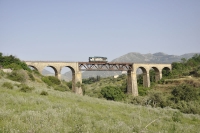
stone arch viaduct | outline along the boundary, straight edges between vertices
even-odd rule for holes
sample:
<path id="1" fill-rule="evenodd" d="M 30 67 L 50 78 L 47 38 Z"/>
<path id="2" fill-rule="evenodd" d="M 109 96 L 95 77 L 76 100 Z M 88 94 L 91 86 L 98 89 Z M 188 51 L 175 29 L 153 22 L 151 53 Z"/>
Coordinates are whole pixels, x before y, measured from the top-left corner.
<path id="1" fill-rule="evenodd" d="M 150 77 L 149 73 L 150 69 L 154 69 L 156 75 L 155 76 L 155 80 L 157 81 L 161 79 L 162 77 L 162 69 L 166 69 L 170 71 L 172 70 L 171 64 L 151 64 L 131 63 L 117 63 L 111 62 L 107 63 L 87 62 L 64 62 L 46 61 L 25 61 L 25 62 L 28 66 L 32 67 L 40 73 L 42 73 L 42 70 L 46 67 L 50 67 L 54 69 L 55 75 L 58 79 L 61 79 L 61 72 L 62 68 L 67 67 L 71 69 L 72 73 L 72 90 L 74 93 L 82 95 L 82 89 L 76 85 L 78 81 L 79 82 L 82 83 L 82 75 L 81 71 L 127 71 L 127 93 L 129 93 L 133 95 L 134 96 L 138 96 L 137 73 L 136 75 L 136 72 L 139 67 L 143 72 L 143 86 L 146 87 L 150 87 Z"/>

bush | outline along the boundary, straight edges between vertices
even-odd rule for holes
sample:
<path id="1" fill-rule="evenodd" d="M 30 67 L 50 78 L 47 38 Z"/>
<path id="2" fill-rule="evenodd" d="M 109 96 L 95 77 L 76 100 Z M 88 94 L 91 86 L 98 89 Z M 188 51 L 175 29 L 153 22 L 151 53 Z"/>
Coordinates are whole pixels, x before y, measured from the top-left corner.
<path id="1" fill-rule="evenodd" d="M 189 102 L 187 101 L 198 100 L 199 96 L 199 89 L 197 88 L 191 87 L 193 86 L 185 85 L 181 85 L 176 87 L 171 91 L 173 92 L 171 92 L 173 96 L 172 99 L 173 100 L 177 103 L 179 101 L 183 100 Z"/>
<path id="2" fill-rule="evenodd" d="M 61 81 L 57 78 L 53 76 L 48 76 L 48 78 L 51 82 L 52 83 L 56 85 L 60 85 L 61 83 Z"/>
<path id="3" fill-rule="evenodd" d="M 81 83 L 79 81 L 76 83 L 76 87 L 80 88 L 81 87 Z"/>
<path id="4" fill-rule="evenodd" d="M 30 87 L 26 85 L 23 84 L 21 87 L 20 91 L 23 92 L 30 92 L 35 89 L 34 87 Z"/>
<path id="5" fill-rule="evenodd" d="M 10 68 L 14 70 L 24 69 L 25 70 L 31 71 L 29 67 L 27 66 L 25 62 L 24 62 L 12 55 L 7 56 L 3 56 L 3 55 L 4 54 L 0 53 L 0 60 L 2 67 L 6 68 Z"/>
<path id="6" fill-rule="evenodd" d="M 146 97 L 138 96 L 134 97 L 132 96 L 128 99 L 127 99 L 128 101 L 130 99 L 129 103 L 137 105 L 148 105 L 147 101 L 148 101 Z"/>
<path id="7" fill-rule="evenodd" d="M 42 95 L 46 95 L 44 96 L 48 95 L 48 92 L 44 91 L 43 91 L 39 94 Z"/>
<path id="8" fill-rule="evenodd" d="M 68 87 L 72 90 L 72 81 L 66 83 Z"/>
<path id="9" fill-rule="evenodd" d="M 162 92 L 151 92 L 150 91 L 149 96 L 147 103 L 151 105 L 153 107 L 162 107 L 162 108 L 167 106 L 168 105 L 167 100 L 167 99 Z"/>
<path id="10" fill-rule="evenodd" d="M 105 99 L 106 98 L 108 100 L 120 101 L 124 99 L 125 97 L 125 95 L 120 88 L 112 86 L 107 86 L 101 89 L 101 93 Z"/>
<path id="11" fill-rule="evenodd" d="M 9 82 L 4 82 L 2 86 L 3 87 L 10 89 L 13 89 L 13 85 Z"/>
<path id="12" fill-rule="evenodd" d="M 21 69 L 22 70 L 12 71 L 9 75 L 8 73 L 8 78 L 14 81 L 21 82 L 21 83 L 25 83 L 28 78 L 27 72 L 26 71 Z"/>
<path id="13" fill-rule="evenodd" d="M 0 71 L 0 76 L 4 76 L 5 73 L 1 70 Z"/>
<path id="14" fill-rule="evenodd" d="M 57 78 L 53 76 L 44 76 L 46 77 L 42 77 L 42 81 L 44 82 L 49 86 L 60 85 L 61 83 L 61 81 Z"/>
<path id="15" fill-rule="evenodd" d="M 182 112 L 174 112 L 172 116 L 172 120 L 175 122 L 181 122 L 181 120 L 183 116 L 181 113 Z"/>
<path id="16" fill-rule="evenodd" d="M 57 86 L 53 89 L 55 90 L 62 91 L 62 92 L 66 91 L 70 91 L 69 87 L 68 86 L 60 85 L 58 86 Z"/>
<path id="17" fill-rule="evenodd" d="M 141 86 L 138 86 L 138 92 L 140 96 L 144 96 L 148 94 L 147 93 L 149 89 L 149 88 Z"/>
<path id="18" fill-rule="evenodd" d="M 30 72 L 28 72 L 29 78 L 32 80 L 30 81 L 35 81 L 35 79 L 32 73 Z"/>

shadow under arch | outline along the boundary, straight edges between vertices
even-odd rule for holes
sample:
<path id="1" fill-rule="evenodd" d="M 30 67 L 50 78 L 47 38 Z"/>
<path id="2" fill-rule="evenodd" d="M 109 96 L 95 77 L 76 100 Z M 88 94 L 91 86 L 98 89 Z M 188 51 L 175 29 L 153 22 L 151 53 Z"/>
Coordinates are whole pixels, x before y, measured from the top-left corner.
<path id="1" fill-rule="evenodd" d="M 32 65 L 28 65 L 28 67 L 32 70 L 34 70 L 39 72 L 37 67 L 36 67 Z"/>
<path id="2" fill-rule="evenodd" d="M 149 81 L 148 82 L 149 79 L 147 74 L 147 71 L 146 68 L 143 67 L 141 66 L 139 67 L 136 70 L 141 69 L 142 70 L 142 74 L 141 74 L 137 76 L 137 80 L 140 80 L 138 83 L 142 82 L 143 85 L 144 87 L 149 87 Z M 140 75 L 142 75 L 142 79 L 138 79 L 138 78 L 141 78 Z M 142 81 L 141 80 L 142 80 Z"/>
<path id="3" fill-rule="evenodd" d="M 156 67 L 152 67 L 149 71 L 153 70 L 155 72 L 149 72 L 150 76 L 150 81 L 155 82 L 159 81 L 161 79 L 160 74 L 161 73 L 160 70 Z"/>
<path id="4" fill-rule="evenodd" d="M 169 67 L 165 67 L 162 69 L 162 73 L 163 77 L 169 76 L 171 72 L 171 69 Z"/>

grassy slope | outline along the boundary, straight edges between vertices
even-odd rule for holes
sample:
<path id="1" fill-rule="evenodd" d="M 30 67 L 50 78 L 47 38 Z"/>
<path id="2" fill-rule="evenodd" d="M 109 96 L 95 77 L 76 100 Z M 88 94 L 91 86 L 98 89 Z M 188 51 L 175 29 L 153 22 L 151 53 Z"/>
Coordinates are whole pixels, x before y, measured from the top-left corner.
<path id="1" fill-rule="evenodd" d="M 0 98 L 1 96 L 0 105 L 0 132 L 16 132 L 14 133 L 29 132 L 33 133 L 38 132 L 42 133 L 69 132 L 89 132 L 93 133 L 102 132 L 128 133 L 135 132 L 181 132 L 185 133 L 192 132 L 196 132 L 200 131 L 200 115 L 193 115 L 183 114 L 177 111 L 177 110 L 146 107 L 138 106 L 116 102 L 103 100 L 89 97 L 85 96 L 79 96 L 69 92 L 62 92 L 56 91 L 52 89 L 48 89 L 44 84 L 36 82 L 29 82 L 28 84 L 36 88 L 33 92 L 29 93 L 20 92 L 18 87 L 16 86 L 11 90 L 1 87 L 4 82 L 12 81 L 2 78 L 0 80 Z M 48 91 L 49 95 L 47 96 L 39 95 L 42 90 Z M 16 83 L 12 82 L 13 86 Z"/>

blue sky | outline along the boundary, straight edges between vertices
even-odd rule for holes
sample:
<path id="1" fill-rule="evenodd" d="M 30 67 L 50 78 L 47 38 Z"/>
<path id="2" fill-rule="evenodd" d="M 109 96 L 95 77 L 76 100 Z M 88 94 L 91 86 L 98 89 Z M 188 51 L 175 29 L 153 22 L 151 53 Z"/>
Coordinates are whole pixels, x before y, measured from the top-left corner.
<path id="1" fill-rule="evenodd" d="M 60 1 L 52 0 L 0 0 L 0 51 L 6 55 L 12 54 L 23 60 L 36 60 L 69 61 L 88 61 L 88 56 L 103 56 L 108 57 L 108 61 L 110 61 L 129 52 L 136 52 L 144 54 L 150 53 L 163 52 L 167 54 L 180 55 L 185 53 L 200 52 L 200 0 L 58 0 Z"/>

